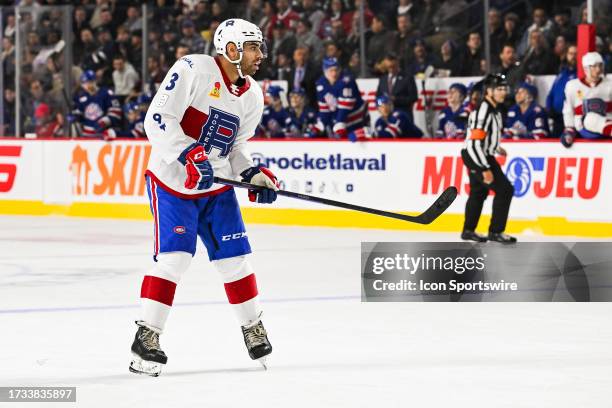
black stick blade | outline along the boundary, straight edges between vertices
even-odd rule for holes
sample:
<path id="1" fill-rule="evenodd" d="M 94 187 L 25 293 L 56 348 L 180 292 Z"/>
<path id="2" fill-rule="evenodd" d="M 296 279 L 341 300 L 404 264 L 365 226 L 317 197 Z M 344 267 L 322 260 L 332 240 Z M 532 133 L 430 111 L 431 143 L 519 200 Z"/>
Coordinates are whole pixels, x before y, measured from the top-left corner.
<path id="1" fill-rule="evenodd" d="M 456 199 L 458 192 L 455 186 L 450 186 L 445 190 L 427 210 L 417 217 L 418 219 L 417 223 L 425 224 L 429 224 L 439 217 L 454 201 Z"/>

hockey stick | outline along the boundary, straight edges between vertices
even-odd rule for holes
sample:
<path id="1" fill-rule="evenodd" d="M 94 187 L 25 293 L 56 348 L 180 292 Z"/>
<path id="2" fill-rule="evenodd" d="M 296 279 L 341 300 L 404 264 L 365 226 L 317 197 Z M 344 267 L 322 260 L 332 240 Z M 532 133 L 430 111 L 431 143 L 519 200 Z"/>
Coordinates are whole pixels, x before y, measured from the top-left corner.
<path id="1" fill-rule="evenodd" d="M 283 190 L 276 191 L 278 195 L 342 208 L 401 220 L 421 224 L 429 224 L 441 215 L 453 202 L 457 195 L 457 189 L 453 186 L 446 188 L 442 193 L 426 211 L 416 216 L 412 216 L 375 209 L 347 203 L 319 197 Z M 218 177 L 214 177 L 214 182 L 220 184 L 249 189 L 259 190 L 264 187 L 244 182 L 228 179 Z"/>

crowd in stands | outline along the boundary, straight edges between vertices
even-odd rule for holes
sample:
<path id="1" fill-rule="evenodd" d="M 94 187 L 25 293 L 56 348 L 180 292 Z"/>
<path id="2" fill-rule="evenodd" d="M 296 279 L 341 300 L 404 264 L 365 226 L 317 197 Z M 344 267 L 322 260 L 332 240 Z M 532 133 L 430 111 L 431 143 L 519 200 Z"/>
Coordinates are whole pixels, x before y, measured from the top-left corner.
<path id="1" fill-rule="evenodd" d="M 175 60 L 191 53 L 216 54 L 211 38 L 220 22 L 231 17 L 241 17 L 259 25 L 267 39 L 269 56 L 254 79 L 287 81 L 289 106 L 278 105 L 278 89 L 269 90 L 269 105 L 260 130 L 263 137 L 307 136 L 318 137 L 347 137 L 350 132 L 318 126 L 317 121 L 329 107 L 317 93 L 317 85 L 326 75 L 323 71 L 324 61 L 334 61 L 341 78 L 379 78 L 377 106 L 385 123 L 372 123 L 372 135 L 379 137 L 421 136 L 424 130 L 414 127 L 411 108 L 417 99 L 416 77 L 428 76 L 439 77 L 482 76 L 490 71 L 506 74 L 512 89 L 507 104 L 507 137 L 523 137 L 525 122 L 546 123 L 529 130 L 532 137 L 558 136 L 563 126 L 561 113 L 564 83 L 576 76 L 576 26 L 587 19 L 586 6 L 579 1 L 569 0 L 552 2 L 491 0 L 488 16 L 492 65 L 488 72 L 484 52 L 482 3 L 463 0 L 405 0 L 383 1 L 351 0 L 251 0 L 245 1 L 209 0 L 148 0 L 148 15 L 142 16 L 142 1 L 96 0 L 14 0 L 3 2 L 3 36 L 2 40 L 4 135 L 14 135 L 16 100 L 15 83 L 16 63 L 20 64 L 21 107 L 20 112 L 21 134 L 32 133 L 45 137 L 101 135 L 108 137 L 143 137 L 142 122 L 148 104 Z M 478 87 L 452 84 L 447 106 L 440 114 L 440 126 L 429 133 L 438 137 L 460 138 L 465 136 L 461 126 L 478 96 Z M 595 9 L 596 41 L 597 51 L 604 57 L 606 73 L 611 70 L 612 40 L 609 3 Z M 71 51 L 72 66 L 64 68 L 63 50 L 53 51 L 62 37 L 62 9 L 43 7 L 72 4 L 72 43 L 63 48 Z M 544 107 L 534 105 L 538 92 L 531 84 L 535 75 L 557 75 Z M 105 90 L 99 100 L 102 111 L 95 121 L 84 120 L 92 114 L 78 108 L 101 89 Z M 18 28 L 14 12 L 16 4 L 27 8 L 22 11 L 20 25 L 23 44 L 20 61 L 16 60 L 15 36 Z M 365 73 L 360 60 L 360 1 L 365 1 Z M 63 73 L 67 70 L 74 89 L 65 88 Z M 278 118 L 269 119 L 280 109 L 288 110 Z M 143 46 L 148 57 L 143 61 Z"/>

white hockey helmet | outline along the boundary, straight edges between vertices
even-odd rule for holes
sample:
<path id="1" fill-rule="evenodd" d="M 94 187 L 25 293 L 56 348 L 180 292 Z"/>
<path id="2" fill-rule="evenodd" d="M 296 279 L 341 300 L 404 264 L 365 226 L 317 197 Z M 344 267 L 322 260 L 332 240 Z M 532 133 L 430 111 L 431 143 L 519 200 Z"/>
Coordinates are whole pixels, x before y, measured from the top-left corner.
<path id="1" fill-rule="evenodd" d="M 243 19 L 234 18 L 223 21 L 218 27 L 215 32 L 213 40 L 217 53 L 225 58 L 230 62 L 237 66 L 240 77 L 243 77 L 240 67 L 240 63 L 243 55 L 243 48 L 245 43 L 251 41 L 260 43 L 264 54 L 264 59 L 266 53 L 264 40 L 262 32 L 258 26 Z M 235 43 L 240 57 L 236 60 L 231 60 L 226 53 L 226 48 L 228 43 Z"/>
<path id="2" fill-rule="evenodd" d="M 603 66 L 603 59 L 601 55 L 597 52 L 588 52 L 582 56 L 582 65 L 585 70 L 589 67 L 598 64 L 602 64 Z"/>

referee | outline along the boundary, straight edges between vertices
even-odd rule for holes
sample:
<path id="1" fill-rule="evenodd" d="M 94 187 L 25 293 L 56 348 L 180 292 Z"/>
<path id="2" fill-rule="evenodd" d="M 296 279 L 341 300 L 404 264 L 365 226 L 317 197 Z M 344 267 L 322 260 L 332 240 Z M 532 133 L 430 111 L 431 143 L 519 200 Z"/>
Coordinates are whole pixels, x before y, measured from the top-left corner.
<path id="1" fill-rule="evenodd" d="M 463 161 L 469 172 L 470 191 L 465 210 L 465 220 L 461 236 L 462 240 L 469 240 L 479 242 L 493 241 L 506 244 L 515 243 L 517 239 L 504 233 L 514 189 L 506 177 L 494 156 L 496 152 L 504 156 L 507 152 L 499 144 L 503 128 L 502 114 L 499 109 L 503 103 L 508 93 L 508 84 L 504 75 L 500 74 L 488 74 L 483 81 L 483 91 L 484 97 L 477 109 L 472 112 L 468 119 L 468 127 L 465 145 L 461 152 Z M 484 202 L 489 194 L 489 189 L 495 192 L 493 203 L 492 216 L 488 236 L 483 236 L 475 232 L 481 213 Z"/>

